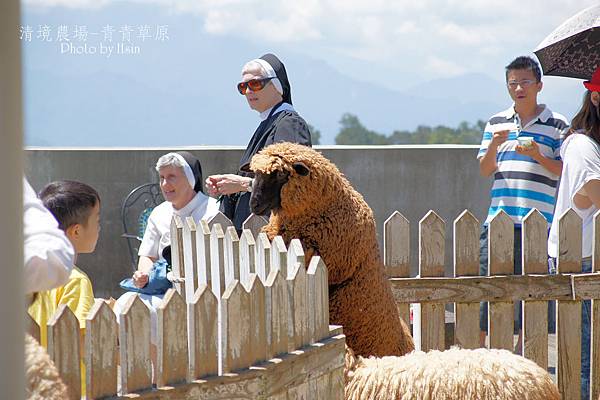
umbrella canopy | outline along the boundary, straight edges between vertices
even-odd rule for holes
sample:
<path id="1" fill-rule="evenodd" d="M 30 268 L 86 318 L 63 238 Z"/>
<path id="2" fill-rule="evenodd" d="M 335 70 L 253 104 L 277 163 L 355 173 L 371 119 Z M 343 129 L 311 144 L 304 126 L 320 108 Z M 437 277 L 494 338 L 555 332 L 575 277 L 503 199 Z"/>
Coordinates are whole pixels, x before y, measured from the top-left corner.
<path id="1" fill-rule="evenodd" d="M 590 79 L 593 73 L 600 64 L 600 5 L 595 5 L 580 12 L 566 21 L 543 40 L 534 52 L 539 60 L 545 75 L 563 76 L 584 79 Z"/>

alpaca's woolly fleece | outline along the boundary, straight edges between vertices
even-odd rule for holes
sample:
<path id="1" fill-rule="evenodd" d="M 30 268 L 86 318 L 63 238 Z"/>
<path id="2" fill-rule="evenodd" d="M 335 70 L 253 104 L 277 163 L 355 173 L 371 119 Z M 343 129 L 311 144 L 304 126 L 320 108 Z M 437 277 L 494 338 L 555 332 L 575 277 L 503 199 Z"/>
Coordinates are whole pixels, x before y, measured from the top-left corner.
<path id="1" fill-rule="evenodd" d="M 289 179 L 281 188 L 281 207 L 272 211 L 270 221 L 263 229 L 271 239 L 280 234 L 288 245 L 292 238 L 299 238 L 305 250 L 307 266 L 312 255 L 319 254 L 328 268 L 330 323 L 342 325 L 350 347 L 359 355 L 401 355 L 414 350 L 414 344 L 407 325 L 399 317 L 389 284 L 386 279 L 376 237 L 375 223 L 372 211 L 359 193 L 354 190 L 348 181 L 333 163 L 311 148 L 292 143 L 277 143 L 267 147 L 253 157 L 250 167 L 253 171 L 268 174 L 280 171 L 289 173 Z M 293 168 L 294 163 L 301 163 L 309 169 L 308 175 L 300 175 Z"/>
<path id="2" fill-rule="evenodd" d="M 67 388 L 60 378 L 57 370 L 44 348 L 30 335 L 26 333 L 25 338 L 25 368 L 26 390 L 26 398 L 30 400 L 63 400 L 68 398 Z"/>
<path id="3" fill-rule="evenodd" d="M 493 400 L 560 400 L 560 395 L 549 374 L 534 362 L 505 350 L 487 349 L 470 350 L 454 348 L 442 352 L 433 350 L 427 353 L 416 351 L 400 357 L 367 358 L 355 357 L 348 350 L 346 356 L 346 375 L 345 400 L 460 400 L 464 399 Z"/>

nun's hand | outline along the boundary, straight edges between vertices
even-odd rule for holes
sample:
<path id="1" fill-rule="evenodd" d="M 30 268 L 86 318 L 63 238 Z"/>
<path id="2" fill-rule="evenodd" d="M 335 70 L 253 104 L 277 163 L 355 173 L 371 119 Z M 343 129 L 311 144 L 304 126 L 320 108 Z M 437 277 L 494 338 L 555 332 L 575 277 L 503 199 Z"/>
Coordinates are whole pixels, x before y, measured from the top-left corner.
<path id="1" fill-rule="evenodd" d="M 221 175 L 213 175 L 208 177 L 206 181 L 206 186 L 210 195 L 228 195 L 247 190 L 249 178 L 233 174 L 225 174 Z"/>

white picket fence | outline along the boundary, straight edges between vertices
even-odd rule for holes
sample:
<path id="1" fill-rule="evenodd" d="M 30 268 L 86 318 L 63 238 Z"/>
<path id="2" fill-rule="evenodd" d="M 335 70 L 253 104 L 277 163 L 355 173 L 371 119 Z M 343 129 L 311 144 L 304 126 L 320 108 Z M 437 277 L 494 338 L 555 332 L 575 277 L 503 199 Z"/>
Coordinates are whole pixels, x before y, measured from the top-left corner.
<path id="1" fill-rule="evenodd" d="M 593 400 L 600 397 L 600 288 L 600 213 L 596 214 L 594 222 L 593 273 L 581 274 L 582 248 L 582 221 L 572 209 L 558 219 L 559 242 L 558 275 L 548 275 L 547 236 L 548 229 L 546 220 L 537 210 L 533 210 L 525 217 L 522 228 L 523 275 L 513 275 L 514 225 L 509 216 L 501 211 L 489 224 L 489 277 L 479 277 L 479 244 L 480 222 L 466 209 L 454 222 L 453 277 L 445 277 L 445 222 L 432 210 L 419 223 L 419 277 L 409 279 L 410 225 L 407 219 L 396 211 L 384 223 L 384 255 L 386 268 L 401 317 L 408 321 L 410 303 L 417 303 L 414 314 L 414 335 L 416 343 L 424 350 L 443 349 L 455 344 L 465 348 L 479 348 L 479 302 L 489 301 L 488 317 L 489 347 L 513 350 L 514 301 L 524 301 L 521 329 L 523 333 L 523 355 L 547 370 L 549 357 L 548 312 L 548 301 L 557 301 L 556 322 L 556 372 L 557 382 L 563 399 L 580 399 L 581 353 L 580 349 L 582 300 L 592 299 L 591 391 Z M 454 304 L 454 321 L 451 334 L 445 336 L 445 304 Z"/>
<path id="2" fill-rule="evenodd" d="M 157 313 L 158 329 L 156 377 L 156 389 L 152 389 L 152 376 L 149 310 L 138 296 L 132 297 L 118 318 L 103 300 L 97 300 L 87 319 L 83 351 L 85 362 L 85 393 L 81 393 L 79 322 L 67 306 L 61 306 L 48 325 L 48 351 L 70 391 L 70 399 L 128 398 L 134 393 L 136 397 L 149 399 L 270 398 L 341 399 L 343 395 L 343 364 L 345 340 L 340 327 L 329 326 L 327 268 L 319 257 L 313 257 L 306 269 L 302 247 L 298 240 L 292 240 L 288 250 L 280 236 L 271 241 L 263 234 L 254 235 L 251 229 L 244 229 L 240 239 L 231 224 L 221 213 L 214 218 L 197 224 L 190 218 L 184 221 L 175 215 L 171 228 L 173 271 L 176 276 L 185 278 L 185 283 L 168 291 Z M 266 221 L 260 217 L 251 217 L 245 224 L 256 232 Z"/>

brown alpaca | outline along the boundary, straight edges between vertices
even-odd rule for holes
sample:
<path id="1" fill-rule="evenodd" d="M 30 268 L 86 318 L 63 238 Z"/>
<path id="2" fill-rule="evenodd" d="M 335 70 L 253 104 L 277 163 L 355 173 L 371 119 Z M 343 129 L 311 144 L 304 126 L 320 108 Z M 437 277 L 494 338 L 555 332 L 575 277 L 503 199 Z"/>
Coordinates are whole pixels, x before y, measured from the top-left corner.
<path id="1" fill-rule="evenodd" d="M 320 255 L 328 268 L 330 323 L 342 325 L 349 345 L 357 355 L 367 356 L 402 355 L 414 349 L 414 344 L 407 325 L 399 317 L 392 295 L 390 286 L 385 277 L 376 237 L 376 229 L 372 211 L 359 193 L 355 191 L 336 166 L 315 150 L 298 144 L 278 143 L 266 147 L 251 160 L 250 169 L 256 173 L 250 205 L 255 215 L 271 209 L 272 213 L 269 223 L 263 229 L 271 239 L 280 234 L 288 245 L 292 238 L 299 238 L 305 250 L 307 266 L 313 254 Z"/>

